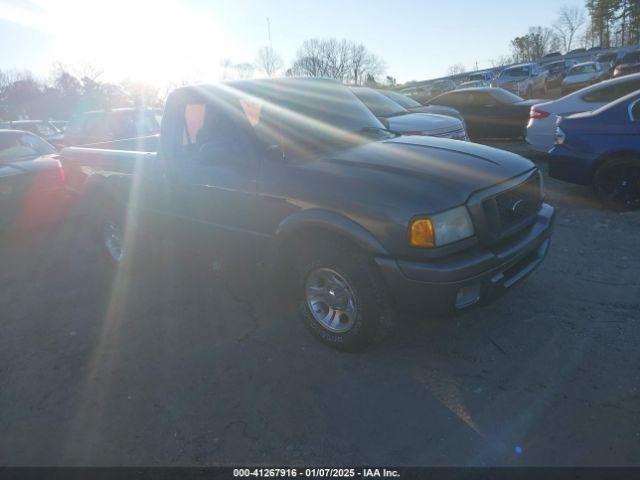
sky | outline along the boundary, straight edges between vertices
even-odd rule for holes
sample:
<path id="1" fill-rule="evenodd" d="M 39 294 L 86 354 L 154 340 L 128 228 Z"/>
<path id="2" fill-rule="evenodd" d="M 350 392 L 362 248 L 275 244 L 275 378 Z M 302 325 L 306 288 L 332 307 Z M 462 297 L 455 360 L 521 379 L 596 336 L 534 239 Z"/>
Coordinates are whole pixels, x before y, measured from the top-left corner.
<path id="1" fill-rule="evenodd" d="M 291 63 L 300 44 L 307 38 L 344 38 L 361 42 L 385 61 L 387 74 L 402 82 L 427 79 L 446 75 L 448 66 L 461 63 L 468 69 L 489 67 L 491 59 L 508 54 L 510 39 L 527 32 L 528 26 L 551 26 L 563 0 L 424 0 L 420 1 L 336 0 L 83 0 L 0 0 L 0 69 L 27 69 L 39 76 L 47 76 L 53 61 L 73 66 L 91 65 L 103 72 L 101 79 L 110 81 L 139 80 L 161 85 L 186 81 L 218 81 L 222 73 L 221 61 L 227 59 L 236 62 L 253 62 L 258 49 L 268 44 L 267 17 L 270 23 L 272 44 L 287 66 Z M 583 5 L 583 0 L 567 0 L 568 5 Z"/>

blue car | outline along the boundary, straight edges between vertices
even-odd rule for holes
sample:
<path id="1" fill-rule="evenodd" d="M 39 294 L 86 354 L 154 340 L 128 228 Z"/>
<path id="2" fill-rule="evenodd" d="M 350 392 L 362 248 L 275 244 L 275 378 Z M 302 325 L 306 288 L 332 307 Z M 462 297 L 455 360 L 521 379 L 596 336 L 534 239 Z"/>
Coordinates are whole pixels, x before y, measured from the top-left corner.
<path id="1" fill-rule="evenodd" d="M 573 183 L 584 185 L 593 185 L 598 195 L 606 206 L 617 210 L 630 210 L 640 208 L 640 89 L 592 112 L 582 113 L 560 118 L 556 132 L 556 144 L 550 152 L 549 171 L 551 177 Z"/>

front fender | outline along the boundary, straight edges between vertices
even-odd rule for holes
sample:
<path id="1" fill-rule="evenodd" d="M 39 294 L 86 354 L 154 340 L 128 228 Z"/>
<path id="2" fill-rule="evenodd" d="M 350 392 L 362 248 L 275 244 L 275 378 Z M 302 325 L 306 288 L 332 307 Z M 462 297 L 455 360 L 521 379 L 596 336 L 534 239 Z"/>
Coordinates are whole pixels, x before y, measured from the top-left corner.
<path id="1" fill-rule="evenodd" d="M 317 209 L 311 209 L 294 213 L 282 221 L 277 228 L 275 238 L 275 246 L 278 251 L 294 235 L 308 229 L 316 228 L 340 235 L 352 241 L 369 253 L 377 255 L 388 255 L 388 253 L 382 245 L 366 228 L 349 218 L 341 214 L 327 210 Z"/>

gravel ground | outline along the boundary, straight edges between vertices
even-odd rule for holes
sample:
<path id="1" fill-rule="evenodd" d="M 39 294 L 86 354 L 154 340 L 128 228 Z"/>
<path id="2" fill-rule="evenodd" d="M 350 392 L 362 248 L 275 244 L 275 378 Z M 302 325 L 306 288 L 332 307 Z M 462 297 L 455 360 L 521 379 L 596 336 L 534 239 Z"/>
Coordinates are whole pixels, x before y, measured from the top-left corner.
<path id="1" fill-rule="evenodd" d="M 289 300 L 263 272 L 247 265 L 199 274 L 158 261 L 145 278 L 107 274 L 93 244 L 82 231 L 72 228 L 1 247 L 0 261 L 0 465 L 208 465 L 231 464 L 552 465 L 640 465 L 640 303 L 640 212 L 620 214 L 601 209 L 588 189 L 547 180 L 548 200 L 558 207 L 558 220 L 549 257 L 536 273 L 496 303 L 452 319 L 403 317 L 396 334 L 381 346 L 361 354 L 340 354 L 316 342 L 306 331 Z M 501 144 L 507 148 L 526 153 L 522 146 Z"/>

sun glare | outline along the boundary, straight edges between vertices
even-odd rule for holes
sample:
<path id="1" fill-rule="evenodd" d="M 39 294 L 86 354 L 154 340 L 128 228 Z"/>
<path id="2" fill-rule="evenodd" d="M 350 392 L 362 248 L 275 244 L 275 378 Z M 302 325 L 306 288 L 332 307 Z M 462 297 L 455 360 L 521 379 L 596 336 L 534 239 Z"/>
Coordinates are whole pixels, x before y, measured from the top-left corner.
<path id="1" fill-rule="evenodd" d="M 182 82 L 203 82 L 219 80 L 222 72 L 221 63 L 224 58 L 250 58 L 226 38 L 213 12 L 196 12 L 183 4 L 173 1 L 132 1 L 116 0 L 108 2 L 34 0 L 29 8 L 0 3 L 0 18 L 10 19 L 34 29 L 45 31 L 53 37 L 55 57 L 51 59 L 68 65 L 91 64 L 104 73 L 102 79 L 118 81 L 124 79 L 147 82 L 159 86 Z"/>

